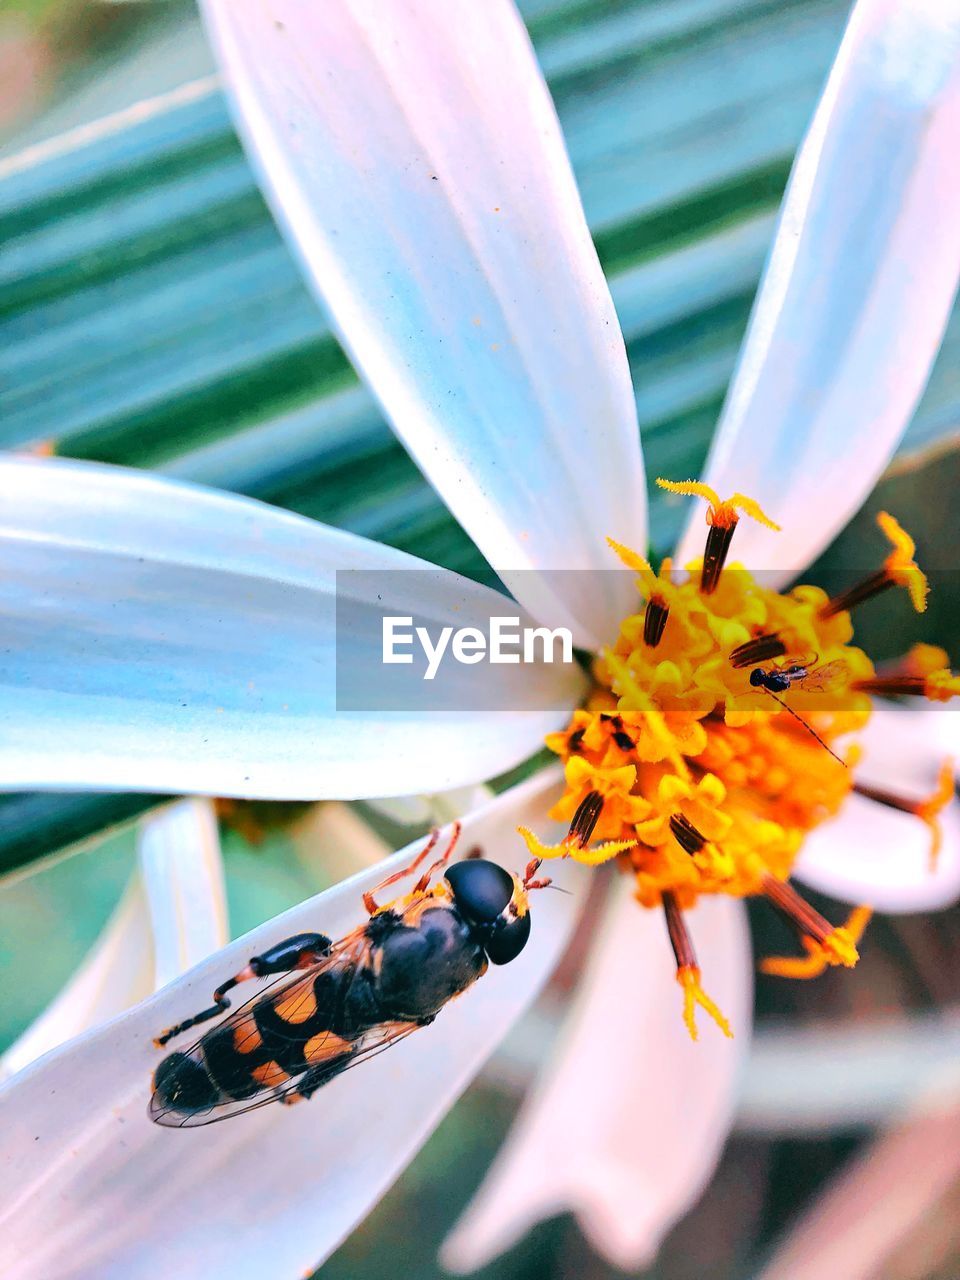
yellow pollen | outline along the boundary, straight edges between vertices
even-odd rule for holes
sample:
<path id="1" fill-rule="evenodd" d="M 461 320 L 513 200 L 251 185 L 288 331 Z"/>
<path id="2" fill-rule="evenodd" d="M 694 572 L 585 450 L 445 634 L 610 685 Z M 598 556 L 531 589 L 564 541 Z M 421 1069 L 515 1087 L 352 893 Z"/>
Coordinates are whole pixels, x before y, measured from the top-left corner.
<path id="1" fill-rule="evenodd" d="M 565 840 L 553 845 L 543 843 L 527 828 L 521 826 L 516 829 L 523 839 L 532 857 L 543 860 L 571 856 L 585 865 L 597 866 L 626 851 L 636 845 L 636 840 L 609 841 L 590 848 L 578 849 L 570 842 Z"/>
<path id="2" fill-rule="evenodd" d="M 890 579 L 899 585 L 907 588 L 911 601 L 916 612 L 925 612 L 929 585 L 926 577 L 914 560 L 916 546 L 915 542 L 894 517 L 884 511 L 877 515 L 877 524 L 893 546 L 893 550 L 884 562 L 884 569 Z"/>
<path id="3" fill-rule="evenodd" d="M 638 574 L 641 583 L 650 593 L 656 590 L 662 585 L 648 561 L 622 544 L 609 537 L 605 540 L 625 566 Z"/>
<path id="4" fill-rule="evenodd" d="M 727 500 L 721 500 L 715 490 L 703 483 L 694 481 L 674 482 L 657 477 L 656 483 L 659 487 L 673 494 L 701 497 L 708 502 L 707 524 L 725 527 L 738 522 L 739 512 L 775 531 L 781 528 L 764 513 L 757 502 L 745 495 L 737 493 Z"/>
<path id="5" fill-rule="evenodd" d="M 854 967 L 859 957 L 857 946 L 872 915 L 872 909 L 866 906 L 859 906 L 852 912 L 845 925 L 835 929 L 820 942 L 806 935 L 802 940 L 802 944 L 807 953 L 805 958 L 785 957 L 771 957 L 761 961 L 760 970 L 767 975 L 798 979 L 810 979 L 821 976 L 827 968 L 833 966 Z"/>
<path id="6" fill-rule="evenodd" d="M 677 980 L 683 989 L 684 996 L 683 1011 L 683 1019 L 692 1040 L 697 1042 L 699 1035 L 695 1017 L 695 1011 L 698 1004 L 710 1016 L 726 1037 L 733 1039 L 733 1031 L 728 1021 L 716 1004 L 704 991 L 701 985 L 699 968 L 691 965 L 684 965 L 677 970 Z"/>

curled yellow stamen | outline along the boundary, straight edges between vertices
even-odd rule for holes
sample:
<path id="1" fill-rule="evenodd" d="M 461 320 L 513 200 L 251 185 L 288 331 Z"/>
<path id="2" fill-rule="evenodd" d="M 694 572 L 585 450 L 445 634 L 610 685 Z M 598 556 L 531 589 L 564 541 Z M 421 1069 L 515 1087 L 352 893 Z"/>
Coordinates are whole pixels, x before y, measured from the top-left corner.
<path id="1" fill-rule="evenodd" d="M 859 795 L 885 806 L 920 818 L 930 829 L 932 837 L 930 853 L 930 870 L 934 871 L 942 841 L 942 833 L 939 821 L 939 815 L 955 795 L 954 762 L 949 758 L 944 760 L 939 771 L 937 786 L 930 796 L 922 800 L 911 799 L 888 790 L 857 782 L 854 788 Z"/>
<path id="2" fill-rule="evenodd" d="M 567 837 L 558 844 L 544 844 L 530 829 L 521 826 L 516 829 L 525 842 L 527 848 L 533 858 L 544 860 L 569 857 L 584 865 L 597 866 L 634 847 L 637 843 L 636 839 L 604 842 L 592 848 L 579 846 Z"/>
<path id="3" fill-rule="evenodd" d="M 857 946 L 872 915 L 872 909 L 866 906 L 858 906 L 850 915 L 845 925 L 833 929 L 820 939 L 809 936 L 802 937 L 802 944 L 807 953 L 807 957 L 770 957 L 761 961 L 760 968 L 764 974 L 794 979 L 811 979 L 822 975 L 829 966 L 854 967 L 859 959 Z"/>
<path id="4" fill-rule="evenodd" d="M 658 478 L 657 485 L 671 493 L 702 497 L 707 503 L 706 522 L 709 528 L 700 574 L 700 591 L 706 596 L 716 591 L 730 548 L 734 532 L 742 513 L 774 530 L 779 528 L 762 510 L 753 499 L 738 493 L 723 501 L 712 488 L 700 482 L 673 482 Z"/>
<path id="5" fill-rule="evenodd" d="M 741 513 L 775 531 L 779 531 L 781 527 L 768 517 L 755 500 L 741 493 L 736 493 L 728 500 L 721 500 L 716 491 L 704 483 L 694 481 L 676 482 L 657 477 L 656 482 L 658 486 L 668 492 L 680 495 L 701 497 L 709 503 L 706 518 L 708 525 L 724 527 L 736 524 Z"/>
<path id="6" fill-rule="evenodd" d="M 915 810 L 916 814 L 930 829 L 932 837 L 929 859 L 930 871 L 935 871 L 942 842 L 942 832 L 939 816 L 956 794 L 956 786 L 954 776 L 954 761 L 948 757 L 942 764 L 939 772 L 937 788 L 925 801 L 919 802 Z"/>
<path id="7" fill-rule="evenodd" d="M 695 1011 L 698 1004 L 710 1016 L 726 1037 L 733 1038 L 733 1032 L 729 1022 L 716 1004 L 704 991 L 701 985 L 699 968 L 689 965 L 678 968 L 676 977 L 684 992 L 683 1019 L 691 1039 L 697 1042 L 699 1034 L 695 1018 Z"/>
<path id="8" fill-rule="evenodd" d="M 827 619 L 846 611 L 894 586 L 903 586 L 908 590 L 913 606 L 918 613 L 926 610 L 926 600 L 929 589 L 927 579 L 914 560 L 915 542 L 891 515 L 881 511 L 877 518 L 877 524 L 894 547 L 880 569 L 852 587 L 826 601 L 819 610 L 820 619 Z"/>
<path id="9" fill-rule="evenodd" d="M 660 585 L 660 581 L 649 562 L 631 549 L 611 538 L 607 537 L 606 541 L 625 566 L 637 573 L 643 585 L 650 591 L 656 590 Z"/>
<path id="10" fill-rule="evenodd" d="M 884 562 L 884 570 L 892 581 L 908 590 L 914 609 L 918 612 L 925 612 L 929 585 L 927 579 L 914 560 L 916 546 L 915 542 L 894 517 L 885 512 L 879 512 L 877 518 L 877 523 L 894 548 Z"/>

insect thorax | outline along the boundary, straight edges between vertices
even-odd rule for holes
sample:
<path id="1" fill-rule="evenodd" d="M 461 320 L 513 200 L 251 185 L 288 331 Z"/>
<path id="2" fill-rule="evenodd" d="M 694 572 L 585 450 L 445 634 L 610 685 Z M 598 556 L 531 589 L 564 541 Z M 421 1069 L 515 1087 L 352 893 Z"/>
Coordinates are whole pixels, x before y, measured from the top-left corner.
<path id="1" fill-rule="evenodd" d="M 375 965 L 378 970 L 377 993 L 387 1016 L 419 1020 L 434 1016 L 449 1000 L 469 987 L 484 972 L 487 963 L 484 951 L 472 928 L 463 918 L 455 906 L 436 904 L 428 900 L 415 920 L 394 918 L 392 924 L 378 924 Z"/>

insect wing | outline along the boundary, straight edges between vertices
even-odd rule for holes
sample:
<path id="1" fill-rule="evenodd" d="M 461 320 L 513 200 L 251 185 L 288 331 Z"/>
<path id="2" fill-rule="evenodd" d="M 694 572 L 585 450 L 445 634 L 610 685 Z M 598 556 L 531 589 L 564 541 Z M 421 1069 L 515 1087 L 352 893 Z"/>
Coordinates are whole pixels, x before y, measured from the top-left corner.
<path id="1" fill-rule="evenodd" d="M 202 1045 L 213 1035 L 231 1031 L 235 1048 L 240 1060 L 258 1034 L 253 1012 L 267 1000 L 274 1006 L 282 1005 L 286 1019 L 295 1025 L 301 1013 L 313 1000 L 313 985 L 322 974 L 345 968 L 357 971 L 365 960 L 369 947 L 364 928 L 360 927 L 333 944 L 329 953 L 307 969 L 280 975 L 258 988 L 250 998 L 212 1026 L 185 1048 L 173 1050 L 170 1056 L 177 1055 L 177 1060 L 190 1059 L 199 1064 L 203 1062 Z M 149 1118 L 161 1126 L 181 1128 L 207 1124 L 279 1099 L 281 1094 L 275 1091 L 260 1094 L 249 1100 L 224 1100 L 186 1114 L 166 1104 L 162 1091 L 154 1088 L 148 1110 Z"/>
<path id="2" fill-rule="evenodd" d="M 843 682 L 847 671 L 846 664 L 841 660 L 836 660 L 808 670 L 796 683 L 798 687 L 808 692 L 820 691 L 835 687 Z"/>
<path id="3" fill-rule="evenodd" d="M 325 1065 L 311 1078 L 313 1067 L 278 1086 L 257 1094 L 249 1099 L 231 1099 L 216 1103 L 204 1111 L 186 1114 L 151 1104 L 150 1117 L 163 1127 L 185 1128 L 209 1125 L 277 1103 L 290 1104 L 308 1100 L 300 1089 L 307 1089 L 311 1095 L 344 1071 L 369 1060 L 421 1027 L 418 1023 L 385 1022 L 374 1026 L 360 1034 L 345 1052 L 341 1039 L 330 1031 L 317 1040 L 329 1042 L 332 1048 Z M 313 1050 L 320 1055 L 326 1046 L 321 1042 Z"/>

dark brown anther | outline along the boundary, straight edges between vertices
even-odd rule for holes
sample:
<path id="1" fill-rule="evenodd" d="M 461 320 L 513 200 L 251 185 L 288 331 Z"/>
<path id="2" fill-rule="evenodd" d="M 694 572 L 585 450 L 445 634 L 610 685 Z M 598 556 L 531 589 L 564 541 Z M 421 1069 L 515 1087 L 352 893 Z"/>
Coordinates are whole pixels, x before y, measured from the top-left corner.
<path id="1" fill-rule="evenodd" d="M 572 754 L 578 753 L 581 749 L 585 732 L 585 728 L 580 728 L 571 733 L 567 741 L 567 751 Z"/>
<path id="2" fill-rule="evenodd" d="M 644 616 L 643 640 L 648 647 L 656 648 L 662 637 L 669 614 L 669 608 L 661 596 L 652 596 L 647 603 Z"/>
<path id="3" fill-rule="evenodd" d="M 682 813 L 674 813 L 669 820 L 669 824 L 674 837 L 687 854 L 693 855 L 701 851 L 707 843 L 706 839 L 688 819 Z"/>
<path id="4" fill-rule="evenodd" d="M 588 844 L 602 812 L 604 801 L 600 793 L 596 791 L 590 791 L 578 807 L 571 822 L 566 842 L 584 849 Z"/>
<path id="5" fill-rule="evenodd" d="M 786 654 L 786 646 L 777 633 L 763 633 L 735 648 L 730 655 L 731 665 L 737 669 L 758 665 Z"/>
<path id="6" fill-rule="evenodd" d="M 661 895 L 668 933 L 675 957 L 678 970 L 697 968 L 697 958 L 689 932 L 686 926 L 674 892 L 669 890 L 664 890 Z"/>
<path id="7" fill-rule="evenodd" d="M 776 909 L 782 913 L 798 930 L 801 936 L 807 936 L 818 942 L 822 942 L 834 933 L 834 927 L 795 891 L 790 884 L 767 874 L 763 882 L 764 894 Z"/>
<path id="8" fill-rule="evenodd" d="M 852 681 L 850 688 L 856 691 L 889 696 L 922 696 L 926 693 L 927 678 L 920 675 L 901 674 L 888 676 L 880 676 Z"/>
<path id="9" fill-rule="evenodd" d="M 881 788 L 875 788 L 860 782 L 854 782 L 853 789 L 856 793 L 884 806 L 906 813 L 915 814 L 923 802 L 916 799 L 908 799 Z"/>
<path id="10" fill-rule="evenodd" d="M 818 616 L 822 619 L 826 619 L 848 610 L 894 586 L 895 580 L 884 567 L 845 591 L 831 598 L 818 610 Z"/>
<path id="11" fill-rule="evenodd" d="M 700 589 L 703 594 L 712 594 L 716 588 L 730 548 L 737 521 L 733 519 L 722 523 L 711 524 L 708 529 L 703 564 L 701 572 Z"/>

